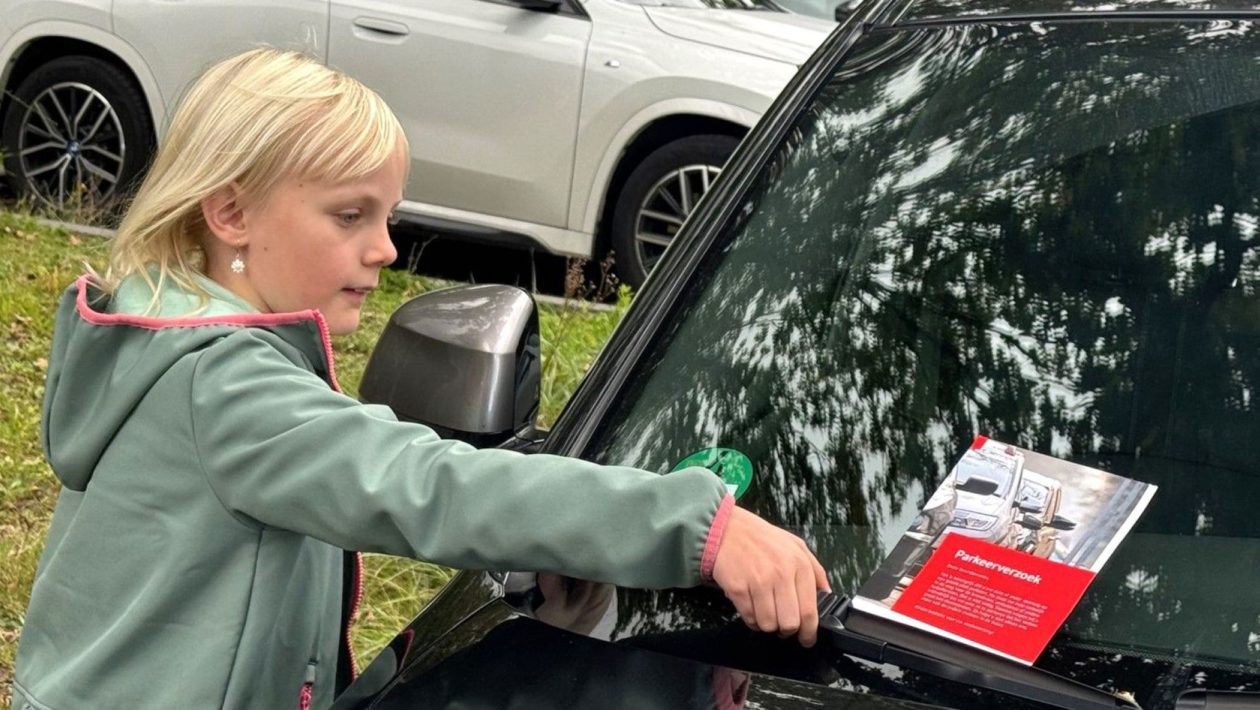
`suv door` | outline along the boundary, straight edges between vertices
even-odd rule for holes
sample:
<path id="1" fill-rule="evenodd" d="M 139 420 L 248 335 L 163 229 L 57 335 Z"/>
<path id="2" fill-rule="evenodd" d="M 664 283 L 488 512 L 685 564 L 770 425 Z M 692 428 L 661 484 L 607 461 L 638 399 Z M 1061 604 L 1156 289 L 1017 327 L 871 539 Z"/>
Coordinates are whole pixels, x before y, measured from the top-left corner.
<path id="1" fill-rule="evenodd" d="M 564 7 L 554 12 L 534 11 L 490 0 L 334 0 L 331 5 L 329 64 L 360 79 L 380 93 L 399 116 L 411 145 L 412 160 L 407 200 L 430 205 L 558 227 L 565 227 L 586 48 L 592 30 L 589 20 Z"/>
<path id="2" fill-rule="evenodd" d="M 169 113 L 189 84 L 212 64 L 233 54 L 263 45 L 303 51 L 323 61 L 327 44 L 328 0 L 289 0 L 283 3 L 260 3 L 250 0 L 185 0 L 178 2 L 155 0 L 113 0 L 112 13 L 115 33 L 138 51 L 159 84 L 162 101 Z M 167 123 L 159 115 L 154 122 L 161 132 Z"/>

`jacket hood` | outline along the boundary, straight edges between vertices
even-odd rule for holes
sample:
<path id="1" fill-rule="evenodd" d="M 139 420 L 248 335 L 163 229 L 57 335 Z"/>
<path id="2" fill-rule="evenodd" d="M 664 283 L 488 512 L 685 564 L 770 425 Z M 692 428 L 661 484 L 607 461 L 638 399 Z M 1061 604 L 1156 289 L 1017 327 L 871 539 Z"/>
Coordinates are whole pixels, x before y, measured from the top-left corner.
<path id="1" fill-rule="evenodd" d="M 676 38 L 719 47 L 797 66 L 803 64 L 835 27 L 836 23 L 822 19 L 787 13 L 764 11 L 725 10 L 709 8 L 651 7 L 643 8 L 651 21 L 660 31 Z"/>
<path id="2" fill-rule="evenodd" d="M 322 316 L 316 311 L 262 315 L 212 281 L 203 283 L 212 298 L 207 301 L 167 283 L 156 300 L 143 279 L 133 277 L 123 282 L 112 297 L 103 292 L 86 274 L 64 293 L 58 306 L 41 414 L 42 446 L 54 473 L 68 489 L 84 491 L 97 464 L 130 413 L 178 360 L 241 328 L 262 327 L 272 331 L 302 352 L 322 375 L 335 386 L 327 329 Z M 153 303 L 153 315 L 143 315 Z"/>

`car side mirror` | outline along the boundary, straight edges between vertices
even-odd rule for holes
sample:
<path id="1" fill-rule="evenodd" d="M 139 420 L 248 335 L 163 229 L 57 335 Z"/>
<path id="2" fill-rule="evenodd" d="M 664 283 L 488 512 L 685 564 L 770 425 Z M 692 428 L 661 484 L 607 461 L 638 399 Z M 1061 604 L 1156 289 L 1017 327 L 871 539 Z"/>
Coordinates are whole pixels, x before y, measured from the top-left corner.
<path id="1" fill-rule="evenodd" d="M 1077 526 L 1077 522 L 1056 514 L 1053 517 L 1049 524 L 1050 527 L 1062 531 L 1071 531 Z"/>
<path id="2" fill-rule="evenodd" d="M 360 384 L 360 395 L 364 402 L 388 405 L 400 419 L 427 424 L 444 437 L 464 440 L 479 446 L 498 445 L 532 424 L 538 411 L 541 370 L 538 312 L 531 296 L 521 288 L 499 285 L 459 286 L 423 294 L 402 305 L 394 313 L 373 350 Z"/>
<path id="3" fill-rule="evenodd" d="M 836 22 L 843 23 L 853 14 L 860 4 L 857 0 L 842 0 L 834 9 L 833 16 Z"/>
<path id="4" fill-rule="evenodd" d="M 983 496 L 994 495 L 999 488 L 999 483 L 991 479 L 977 476 L 972 476 L 963 481 L 956 484 L 956 490 Z"/>
<path id="5" fill-rule="evenodd" d="M 1043 507 L 1039 505 L 1030 502 L 1022 501 L 1018 503 L 1018 507 L 1021 512 L 1028 513 L 1039 513 L 1043 512 Z"/>
<path id="6" fill-rule="evenodd" d="M 1020 518 L 1019 523 L 1021 526 L 1031 530 L 1040 530 L 1044 525 L 1040 518 L 1030 513 L 1026 513 Z"/>

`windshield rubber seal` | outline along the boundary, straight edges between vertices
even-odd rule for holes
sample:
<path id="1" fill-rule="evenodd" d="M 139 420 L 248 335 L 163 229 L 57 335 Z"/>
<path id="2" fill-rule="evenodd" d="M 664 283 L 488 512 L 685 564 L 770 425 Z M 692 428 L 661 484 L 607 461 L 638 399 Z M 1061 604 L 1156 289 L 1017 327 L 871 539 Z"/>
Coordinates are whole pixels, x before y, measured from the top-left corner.
<path id="1" fill-rule="evenodd" d="M 975 25 L 1054 23 L 1142 22 L 1199 22 L 1241 20 L 1260 21 L 1260 10 L 1185 10 L 1171 11 L 1149 10 L 1107 11 L 1086 12 L 1014 13 L 900 20 L 872 25 L 871 32 L 900 31 L 914 29 L 931 29 Z"/>

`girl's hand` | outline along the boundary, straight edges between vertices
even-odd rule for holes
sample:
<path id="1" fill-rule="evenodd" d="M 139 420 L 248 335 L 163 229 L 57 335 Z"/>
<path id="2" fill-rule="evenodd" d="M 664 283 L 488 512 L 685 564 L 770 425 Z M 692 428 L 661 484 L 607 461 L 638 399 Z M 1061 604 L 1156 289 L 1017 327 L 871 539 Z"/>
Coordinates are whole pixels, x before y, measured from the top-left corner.
<path id="1" fill-rule="evenodd" d="M 713 579 L 733 603 L 745 623 L 751 628 L 783 637 L 797 636 L 804 647 L 812 647 L 816 641 L 818 621 L 817 594 L 818 589 L 831 591 L 824 569 L 800 538 L 765 521 L 751 512 L 735 507 L 726 526 L 713 568 Z"/>

